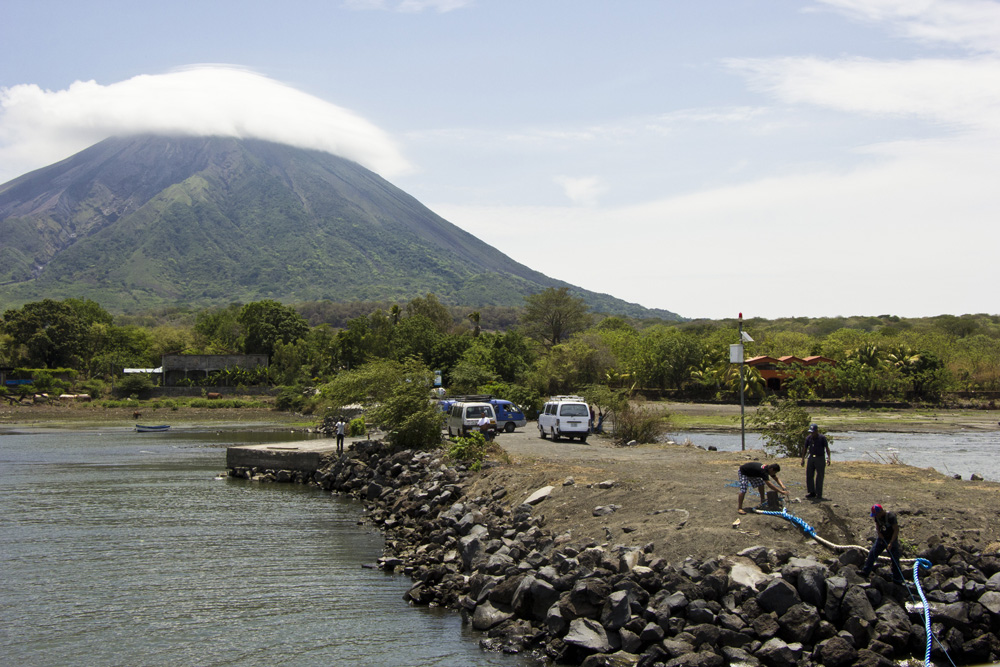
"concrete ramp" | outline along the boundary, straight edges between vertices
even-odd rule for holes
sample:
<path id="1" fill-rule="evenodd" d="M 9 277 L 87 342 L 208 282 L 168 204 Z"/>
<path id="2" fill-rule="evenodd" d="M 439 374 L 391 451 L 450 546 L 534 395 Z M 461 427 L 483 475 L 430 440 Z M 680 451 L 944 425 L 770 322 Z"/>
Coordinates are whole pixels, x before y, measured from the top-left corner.
<path id="1" fill-rule="evenodd" d="M 323 439 L 298 442 L 237 446 L 227 448 L 227 468 L 254 468 L 273 470 L 287 470 L 307 472 L 314 472 L 322 467 L 326 461 L 336 456 L 336 439 Z"/>

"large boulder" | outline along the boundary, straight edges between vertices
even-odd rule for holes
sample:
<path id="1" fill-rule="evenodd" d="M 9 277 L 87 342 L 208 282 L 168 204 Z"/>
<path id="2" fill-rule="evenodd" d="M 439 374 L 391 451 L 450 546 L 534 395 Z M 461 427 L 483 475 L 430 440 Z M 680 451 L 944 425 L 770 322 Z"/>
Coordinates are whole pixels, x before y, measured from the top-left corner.
<path id="1" fill-rule="evenodd" d="M 511 601 L 512 608 L 519 617 L 544 621 L 549 609 L 559 600 L 559 592 L 549 583 L 527 574 L 520 582 L 515 591 Z"/>
<path id="2" fill-rule="evenodd" d="M 769 584 L 766 588 L 757 595 L 757 604 L 766 612 L 773 612 L 781 616 L 791 607 L 801 601 L 795 588 L 790 584 L 782 579 L 776 579 Z"/>
<path id="3" fill-rule="evenodd" d="M 820 621 L 820 617 L 815 607 L 804 603 L 799 603 L 791 607 L 777 619 L 781 630 L 781 636 L 787 640 L 802 642 L 806 644 L 810 644 L 814 633 Z"/>
<path id="4" fill-rule="evenodd" d="M 802 651 L 802 645 L 797 643 L 789 644 L 779 638 L 775 637 L 770 639 L 766 642 L 756 651 L 755 655 L 765 663 L 774 667 L 797 667 Z"/>
<path id="5" fill-rule="evenodd" d="M 482 631 L 488 630 L 513 617 L 512 613 L 500 611 L 488 601 L 477 606 L 472 618 L 472 625 L 474 629 Z"/>
<path id="6" fill-rule="evenodd" d="M 575 646 L 589 653 L 607 653 L 611 651 L 611 645 L 605 630 L 598 622 L 588 618 L 580 618 L 572 620 L 567 634 L 562 638 L 565 643 Z"/>
<path id="7" fill-rule="evenodd" d="M 815 657 L 818 658 L 818 662 L 826 667 L 842 667 L 855 664 L 858 656 L 857 650 L 845 639 L 839 636 L 836 636 L 823 641 L 818 644 L 814 653 Z"/>

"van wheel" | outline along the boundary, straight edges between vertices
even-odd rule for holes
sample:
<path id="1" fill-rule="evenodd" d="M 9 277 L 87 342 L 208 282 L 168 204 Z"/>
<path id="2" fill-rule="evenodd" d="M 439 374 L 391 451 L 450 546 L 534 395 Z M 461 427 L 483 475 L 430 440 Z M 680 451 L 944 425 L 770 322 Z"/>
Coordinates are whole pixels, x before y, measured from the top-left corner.
<path id="1" fill-rule="evenodd" d="M 557 433 L 554 428 L 553 428 L 551 432 L 552 440 L 554 442 L 558 442 L 560 441 L 560 437 Z"/>
<path id="2" fill-rule="evenodd" d="M 586 443 L 587 439 L 587 436 L 585 435 L 581 436 L 580 435 L 580 440 L 581 444 L 582 444 Z"/>
<path id="3" fill-rule="evenodd" d="M 515 429 L 515 426 L 513 422 L 508 422 L 505 424 L 504 431 L 507 433 L 513 433 Z"/>
<path id="4" fill-rule="evenodd" d="M 453 437 L 453 434 L 452 429 L 449 425 L 448 430 L 448 435 L 449 437 Z"/>
<path id="5" fill-rule="evenodd" d="M 539 426 L 539 435 L 542 440 L 546 439 L 546 434 L 543 428 Z"/>

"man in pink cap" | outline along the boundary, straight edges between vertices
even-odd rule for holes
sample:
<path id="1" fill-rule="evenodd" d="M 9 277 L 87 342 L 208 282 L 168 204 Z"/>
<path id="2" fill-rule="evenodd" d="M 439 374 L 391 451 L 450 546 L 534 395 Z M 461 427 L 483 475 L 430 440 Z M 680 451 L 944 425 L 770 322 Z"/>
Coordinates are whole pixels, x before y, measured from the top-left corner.
<path id="1" fill-rule="evenodd" d="M 872 506 L 870 515 L 874 520 L 876 531 L 876 539 L 868 555 L 866 563 L 859 574 L 866 577 L 870 575 L 880 554 L 887 549 L 892 562 L 891 567 L 893 581 L 898 584 L 903 584 L 903 575 L 900 563 L 901 552 L 899 542 L 899 529 L 897 517 L 894 512 L 887 512 L 879 503 Z"/>

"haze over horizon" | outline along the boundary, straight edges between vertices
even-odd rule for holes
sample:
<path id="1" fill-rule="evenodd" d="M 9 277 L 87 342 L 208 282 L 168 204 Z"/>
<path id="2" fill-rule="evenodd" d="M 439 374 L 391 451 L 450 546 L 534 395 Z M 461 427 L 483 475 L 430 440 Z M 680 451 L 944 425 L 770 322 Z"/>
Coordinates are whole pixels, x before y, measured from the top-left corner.
<path id="1" fill-rule="evenodd" d="M 992 251 L 998 244 L 1000 109 L 1000 3 L 989 0 L 839 0 L 606 5 L 598 0 L 554 1 L 540 6 L 520 0 L 351 0 L 339 3 L 303 2 L 277 16 L 264 5 L 179 2 L 169 16 L 114 0 L 97 9 L 44 1 L 7 8 L 7 38 L 0 42 L 0 183 L 62 159 L 113 134 L 154 133 L 255 137 L 339 154 L 372 169 L 447 219 L 527 266 L 580 287 L 694 318 L 871 315 L 929 316 L 997 311 L 999 268 Z"/>

